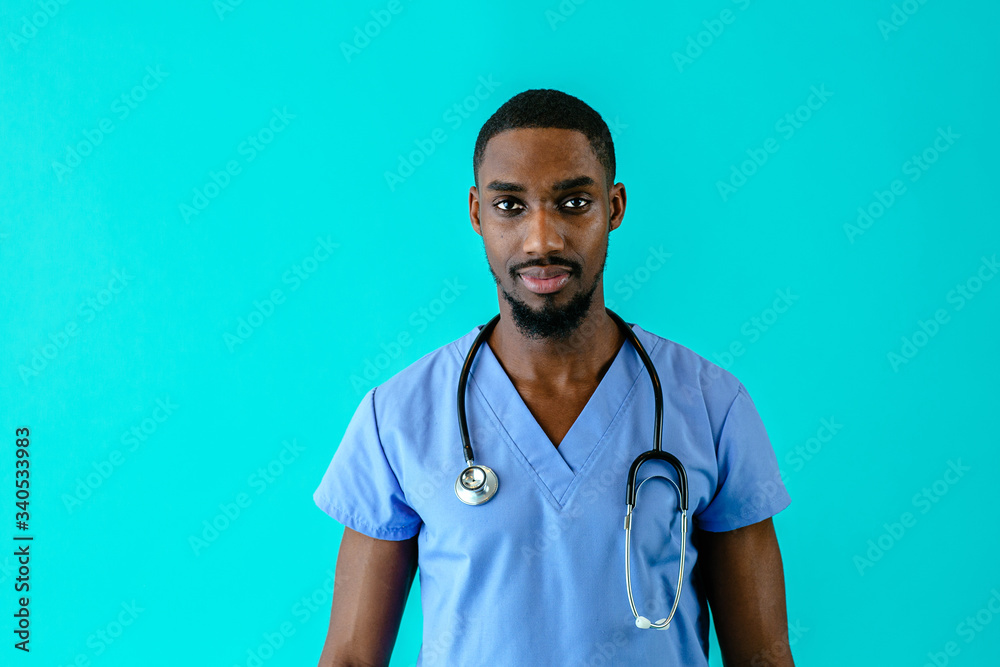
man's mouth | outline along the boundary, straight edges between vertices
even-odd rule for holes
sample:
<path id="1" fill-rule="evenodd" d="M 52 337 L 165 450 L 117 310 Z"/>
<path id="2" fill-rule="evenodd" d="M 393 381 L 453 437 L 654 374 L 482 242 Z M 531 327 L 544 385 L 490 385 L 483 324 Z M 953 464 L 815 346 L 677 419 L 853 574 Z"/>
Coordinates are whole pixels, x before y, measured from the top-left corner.
<path id="1" fill-rule="evenodd" d="M 547 294 L 555 292 L 562 288 L 568 281 L 571 274 L 565 267 L 551 266 L 533 267 L 520 272 L 519 276 L 530 291 L 540 294 Z"/>

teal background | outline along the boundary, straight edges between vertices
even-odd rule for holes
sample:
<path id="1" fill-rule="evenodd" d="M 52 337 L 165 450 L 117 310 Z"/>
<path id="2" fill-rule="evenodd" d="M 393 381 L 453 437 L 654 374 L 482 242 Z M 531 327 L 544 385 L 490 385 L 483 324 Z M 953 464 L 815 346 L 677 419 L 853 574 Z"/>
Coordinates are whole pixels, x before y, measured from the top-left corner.
<path id="1" fill-rule="evenodd" d="M 473 144 L 481 124 L 508 98 L 527 88 L 554 87 L 584 99 L 611 124 L 629 208 L 612 238 L 605 279 L 609 306 L 646 329 L 676 341 L 729 369 L 749 388 L 771 438 L 794 503 L 775 520 L 784 559 L 793 652 L 799 665 L 991 665 L 1000 653 L 1000 621 L 986 605 L 1000 586 L 998 523 L 989 491 L 997 467 L 996 350 L 1000 280 L 974 281 L 998 251 L 998 5 L 980 1 L 785 3 L 709 1 L 634 4 L 602 1 L 478 4 L 408 2 L 355 54 L 342 50 L 388 3 L 181 2 L 161 4 L 7 1 L 0 20 L 0 282 L 0 540 L 14 542 L 14 429 L 31 427 L 31 654 L 13 650 L 14 549 L 0 547 L 3 665 L 250 665 L 269 635 L 287 634 L 261 665 L 315 665 L 327 630 L 330 581 L 342 528 L 313 505 L 312 495 L 364 391 L 493 316 L 497 297 L 467 211 Z M 420 641 L 419 593 L 413 588 L 392 665 L 414 665 Z M 723 198 L 718 184 L 771 137 L 779 148 L 734 192 Z M 896 178 L 907 188 L 861 235 L 845 230 Z M 912 156 L 932 147 L 939 128 L 959 136 L 915 182 L 905 170 Z M 239 170 L 200 213 L 186 220 L 181 209 L 232 161 Z M 412 174 L 390 188 L 385 176 L 440 127 L 439 141 Z M 939 309 L 947 319 L 905 364 L 891 360 Z M 251 161 L 245 140 L 268 127 L 275 109 L 295 115 Z M 113 127 L 69 172 L 53 166 L 102 127 Z M 463 117 L 445 114 L 477 91 L 481 77 L 496 86 Z M 780 289 L 798 297 L 776 320 L 767 313 Z M 810 116 L 790 137 L 775 124 L 795 111 Z M 645 272 L 651 246 L 672 254 L 660 270 Z M 226 527 L 199 548 L 190 542 L 213 520 Z M 815 85 L 831 95 L 815 110 L 801 111 Z M 278 289 L 273 312 L 239 328 Z M 458 281 L 459 298 L 439 309 L 448 281 Z M 953 289 L 966 284 L 980 290 L 960 303 Z M 843 425 L 821 443 L 823 419 Z M 945 472 L 958 461 L 969 469 L 957 478 Z"/>

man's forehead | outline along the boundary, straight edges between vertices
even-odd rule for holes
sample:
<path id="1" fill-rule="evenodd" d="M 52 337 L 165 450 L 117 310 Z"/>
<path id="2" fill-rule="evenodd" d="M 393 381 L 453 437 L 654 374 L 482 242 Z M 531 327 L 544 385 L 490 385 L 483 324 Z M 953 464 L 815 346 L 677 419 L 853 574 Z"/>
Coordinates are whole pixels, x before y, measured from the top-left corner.
<path id="1" fill-rule="evenodd" d="M 603 168 L 586 136 L 581 131 L 556 128 L 519 128 L 498 133 L 488 141 L 480 168 L 480 176 L 483 181 L 489 182 L 496 180 L 507 182 L 519 181 L 530 176 L 545 176 L 544 182 L 539 184 L 546 187 L 583 175 L 590 175 L 595 183 L 599 178 Z"/>

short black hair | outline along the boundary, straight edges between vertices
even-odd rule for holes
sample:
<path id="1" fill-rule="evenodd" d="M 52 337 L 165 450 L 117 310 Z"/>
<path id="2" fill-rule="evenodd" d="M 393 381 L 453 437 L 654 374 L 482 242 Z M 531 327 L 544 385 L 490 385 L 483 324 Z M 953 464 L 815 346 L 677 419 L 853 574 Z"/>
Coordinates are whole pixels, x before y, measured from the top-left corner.
<path id="1" fill-rule="evenodd" d="M 553 128 L 577 130 L 586 136 L 597 158 L 604 167 L 606 179 L 606 186 L 609 190 L 615 179 L 615 157 L 613 141 L 608 127 L 600 115 L 591 107 L 578 98 L 555 89 L 531 89 L 522 92 L 509 99 L 482 126 L 476 141 L 473 158 L 474 180 L 478 189 L 478 173 L 489 139 L 503 131 L 521 128 Z"/>

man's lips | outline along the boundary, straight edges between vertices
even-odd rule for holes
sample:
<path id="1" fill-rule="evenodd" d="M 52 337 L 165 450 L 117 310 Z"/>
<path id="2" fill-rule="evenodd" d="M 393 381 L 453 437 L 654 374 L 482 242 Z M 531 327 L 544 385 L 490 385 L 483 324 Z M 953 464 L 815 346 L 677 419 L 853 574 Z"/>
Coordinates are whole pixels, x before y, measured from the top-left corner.
<path id="1" fill-rule="evenodd" d="M 545 294 L 556 292 L 568 282 L 570 275 L 569 269 L 559 266 L 546 266 L 542 267 L 532 267 L 519 272 L 520 277 L 528 289 L 534 293 Z"/>
<path id="2" fill-rule="evenodd" d="M 529 267 L 518 272 L 523 276 L 527 275 L 536 278 L 542 278 L 542 279 L 554 277 L 563 274 L 569 274 L 571 270 L 567 267 L 559 265 L 548 265 L 546 266 L 541 266 Z"/>

